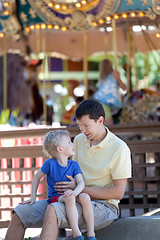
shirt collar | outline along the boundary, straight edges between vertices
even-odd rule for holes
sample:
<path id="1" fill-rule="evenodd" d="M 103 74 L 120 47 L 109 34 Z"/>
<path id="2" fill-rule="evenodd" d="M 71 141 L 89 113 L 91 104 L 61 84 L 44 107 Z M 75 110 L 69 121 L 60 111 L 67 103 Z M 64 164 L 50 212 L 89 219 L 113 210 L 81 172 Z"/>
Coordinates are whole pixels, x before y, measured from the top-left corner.
<path id="1" fill-rule="evenodd" d="M 106 144 L 108 141 L 110 133 L 109 129 L 105 126 L 104 126 L 107 131 L 107 135 L 101 142 L 96 145 L 91 146 L 93 147 L 97 147 L 102 148 L 106 147 Z M 90 140 L 87 139 L 85 135 L 84 134 L 85 138 L 84 142 L 86 142 L 87 146 L 90 147 Z"/>

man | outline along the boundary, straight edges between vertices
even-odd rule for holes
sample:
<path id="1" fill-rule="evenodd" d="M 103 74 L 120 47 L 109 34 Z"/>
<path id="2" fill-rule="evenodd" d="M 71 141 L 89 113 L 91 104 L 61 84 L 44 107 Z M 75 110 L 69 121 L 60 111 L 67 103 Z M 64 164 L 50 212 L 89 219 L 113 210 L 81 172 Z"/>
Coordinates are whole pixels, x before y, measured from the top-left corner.
<path id="1" fill-rule="evenodd" d="M 83 192 L 88 193 L 92 200 L 92 205 L 94 213 L 95 226 L 95 230 L 97 230 L 105 227 L 117 219 L 119 215 L 118 204 L 120 199 L 122 199 L 126 188 L 127 180 L 131 175 L 131 166 L 130 151 L 127 145 L 120 139 L 108 130 L 104 125 L 105 113 L 102 104 L 93 99 L 88 99 L 81 102 L 78 106 L 75 113 L 78 125 L 79 125 L 81 132 L 75 139 L 75 159 L 80 165 L 84 178 L 86 186 Z M 27 204 L 16 207 L 9 227 L 6 236 L 5 240 L 23 240 L 25 229 L 28 227 L 39 225 L 43 223 L 42 230 L 40 237 L 40 240 L 56 240 L 58 236 L 58 228 L 64 228 L 69 227 L 65 212 L 65 207 L 63 203 L 56 203 L 48 205 L 46 200 L 37 201 L 31 206 Z M 64 182 L 58 183 L 55 189 L 62 193 L 67 188 L 75 188 L 74 180 L 70 177 L 71 182 Z M 80 205 L 77 205 L 79 216 L 79 225 L 81 229 L 85 229 L 85 223 L 82 214 L 82 210 Z"/>

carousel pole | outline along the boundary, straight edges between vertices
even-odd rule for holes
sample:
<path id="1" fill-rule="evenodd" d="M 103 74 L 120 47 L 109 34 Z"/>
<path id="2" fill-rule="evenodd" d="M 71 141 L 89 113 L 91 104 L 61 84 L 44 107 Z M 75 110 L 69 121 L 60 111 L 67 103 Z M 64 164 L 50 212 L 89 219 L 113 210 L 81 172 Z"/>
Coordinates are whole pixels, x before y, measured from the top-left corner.
<path id="1" fill-rule="evenodd" d="M 106 59 L 108 55 L 107 51 L 108 45 L 108 40 L 107 31 L 104 31 L 104 47 L 105 57 Z"/>
<path id="2" fill-rule="evenodd" d="M 37 58 L 39 58 L 40 48 L 40 29 L 36 29 L 36 52 Z M 38 78 L 38 73 L 37 76 L 37 82 L 39 88 L 40 86 L 40 82 Z"/>
<path id="3" fill-rule="evenodd" d="M 116 23 L 115 19 L 112 19 L 112 23 L 113 33 L 113 39 L 112 37 L 113 41 L 113 46 L 114 56 L 115 66 L 115 70 L 118 71 L 118 57 L 117 44 L 117 40 L 116 27 Z M 121 104 L 122 101 L 121 94 L 120 93 L 120 89 L 118 93 L 119 93 L 119 100 Z"/>
<path id="4" fill-rule="evenodd" d="M 133 53 L 132 54 L 134 63 L 134 67 L 135 77 L 135 88 L 137 91 L 138 87 L 138 77 L 137 68 L 136 55 L 135 56 L 136 51 L 135 36 L 133 30 L 131 30 L 131 33 L 132 37 L 131 35 L 133 43 L 133 49 L 132 47 Z"/>
<path id="5" fill-rule="evenodd" d="M 160 24 L 158 24 L 158 31 L 160 34 Z M 158 44 L 159 42 L 159 52 L 160 50 L 160 38 L 157 39 L 159 39 Z"/>
<path id="6" fill-rule="evenodd" d="M 4 37 L 3 42 L 4 55 L 3 56 L 3 109 L 7 109 L 7 41 L 6 37 Z"/>
<path id="7" fill-rule="evenodd" d="M 64 95 L 64 104 L 66 105 L 68 101 L 69 93 L 68 95 L 69 92 L 69 87 L 68 80 L 63 80 L 64 87 L 66 88 L 68 93 L 67 94 L 65 97 Z M 63 71 L 68 71 L 68 62 L 65 58 L 63 61 Z"/>
<path id="8" fill-rule="evenodd" d="M 112 23 L 113 33 L 113 48 L 114 54 L 115 68 L 116 72 L 118 69 L 118 60 L 117 47 L 117 43 L 116 28 L 116 24 L 115 19 L 112 19 Z"/>
<path id="9" fill-rule="evenodd" d="M 36 51 L 37 57 L 39 55 L 40 51 L 40 29 L 37 29 L 36 32 Z"/>
<path id="10" fill-rule="evenodd" d="M 159 79 L 158 87 L 158 91 L 160 91 L 160 81 Z M 157 39 L 159 39 L 158 44 L 159 42 L 159 53 L 160 51 L 160 38 Z M 158 29 L 160 34 L 160 24 L 158 24 Z"/>
<path id="11" fill-rule="evenodd" d="M 83 65 L 84 77 L 85 93 L 84 98 L 87 99 L 88 97 L 88 75 L 87 77 L 88 73 L 88 63 L 87 59 L 88 47 L 88 35 L 87 31 L 84 31 L 83 36 L 83 44 L 84 48 L 83 46 L 84 52 Z"/>
<path id="12" fill-rule="evenodd" d="M 130 93 L 131 91 L 131 27 L 128 27 L 127 34 L 127 41 L 128 49 L 127 64 L 127 70 L 126 68 L 127 72 L 127 84 L 128 82 L 127 87 L 127 92 Z"/>
<path id="13" fill-rule="evenodd" d="M 48 77 L 48 57 L 46 53 L 46 33 L 44 29 L 42 32 L 42 52 L 46 54 L 45 55 L 43 62 L 44 80 L 43 78 L 43 114 L 44 122 L 47 123 L 47 112 L 46 97 L 46 80 Z"/>

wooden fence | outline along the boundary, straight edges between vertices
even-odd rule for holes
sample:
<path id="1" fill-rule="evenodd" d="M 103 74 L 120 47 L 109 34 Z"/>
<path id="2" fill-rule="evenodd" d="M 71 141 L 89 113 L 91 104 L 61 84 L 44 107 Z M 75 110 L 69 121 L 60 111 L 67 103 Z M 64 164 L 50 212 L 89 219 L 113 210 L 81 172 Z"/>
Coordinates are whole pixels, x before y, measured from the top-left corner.
<path id="1" fill-rule="evenodd" d="M 0 170 L 0 227 L 4 227 L 8 225 L 8 221 L 11 216 L 13 208 L 20 202 L 30 197 L 31 185 L 32 178 L 35 172 L 39 169 L 46 158 L 43 154 L 42 149 L 42 142 L 44 135 L 49 131 L 54 129 L 52 128 L 44 128 L 42 129 L 32 129 L 4 131 L 0 131 L 1 146 L 0 149 L 0 162 L 1 160 Z M 128 216 L 135 216 L 140 215 L 148 211 L 160 207 L 160 139 L 156 137 L 155 139 L 139 140 L 131 140 L 126 142 L 130 148 L 132 153 L 132 167 L 133 177 L 129 179 L 127 188 L 123 201 L 122 199 L 120 205 L 121 213 L 121 217 Z M 110 130 L 123 138 L 124 134 L 138 134 L 158 132 L 160 133 L 160 126 L 159 122 L 154 124 L 126 125 L 114 125 L 110 126 Z M 43 178 L 38 189 L 37 200 L 42 199 L 47 197 L 47 191 L 46 180 Z M 79 132 L 79 128 L 67 128 L 71 133 L 71 137 L 74 138 Z M 13 139 L 18 141 L 15 146 L 5 146 L 5 138 L 8 141 Z M 30 145 L 28 145 L 28 140 L 30 140 Z"/>

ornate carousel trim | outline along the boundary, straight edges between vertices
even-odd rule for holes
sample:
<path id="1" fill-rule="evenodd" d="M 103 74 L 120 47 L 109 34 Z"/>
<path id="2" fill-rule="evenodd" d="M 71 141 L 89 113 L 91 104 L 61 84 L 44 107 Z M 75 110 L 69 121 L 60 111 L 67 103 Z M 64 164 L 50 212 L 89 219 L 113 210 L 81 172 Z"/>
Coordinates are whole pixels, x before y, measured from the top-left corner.
<path id="1" fill-rule="evenodd" d="M 153 11 L 158 15 L 160 15 L 160 0 L 152 0 L 153 7 Z"/>

